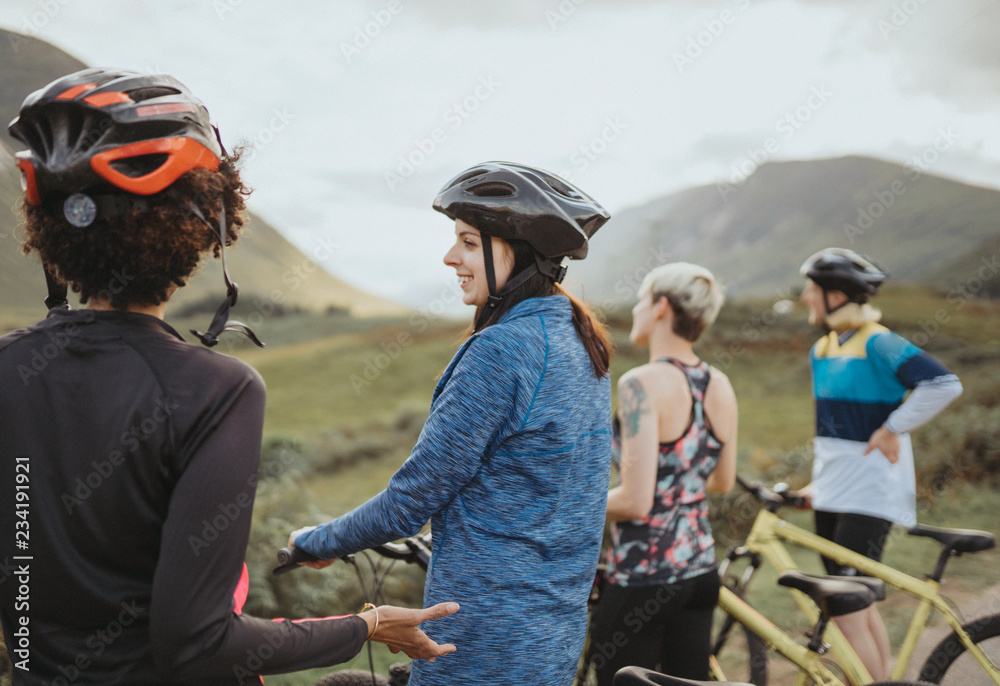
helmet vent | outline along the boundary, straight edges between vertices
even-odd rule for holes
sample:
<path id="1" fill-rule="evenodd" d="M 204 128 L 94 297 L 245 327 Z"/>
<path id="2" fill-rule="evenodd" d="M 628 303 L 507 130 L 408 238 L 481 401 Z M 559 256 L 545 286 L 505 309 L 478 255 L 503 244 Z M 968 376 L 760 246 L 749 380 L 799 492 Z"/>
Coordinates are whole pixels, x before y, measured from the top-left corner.
<path id="1" fill-rule="evenodd" d="M 140 177 L 153 172 L 160 168 L 167 161 L 169 156 L 163 153 L 155 153 L 153 154 L 141 155 L 113 161 L 109 164 L 116 171 L 132 178 Z"/>
<path id="2" fill-rule="evenodd" d="M 509 184 L 498 182 L 490 182 L 475 186 L 471 193 L 478 197 L 508 197 L 515 195 L 515 189 Z"/>
<path id="3" fill-rule="evenodd" d="M 146 100 L 171 95 L 181 94 L 179 90 L 174 88 L 161 86 L 155 87 L 148 87 L 140 88 L 128 91 L 127 95 L 136 103 Z"/>

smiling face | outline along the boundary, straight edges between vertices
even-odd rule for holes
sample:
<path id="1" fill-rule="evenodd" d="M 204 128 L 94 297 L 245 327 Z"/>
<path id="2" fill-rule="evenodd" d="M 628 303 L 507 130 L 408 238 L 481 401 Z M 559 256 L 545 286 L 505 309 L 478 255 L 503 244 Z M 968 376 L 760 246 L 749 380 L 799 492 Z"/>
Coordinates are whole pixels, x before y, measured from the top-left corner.
<path id="1" fill-rule="evenodd" d="M 828 315 L 827 303 L 831 309 L 836 309 L 844 304 L 848 297 L 839 291 L 829 291 L 824 302 L 824 291 L 813 279 L 807 279 L 799 300 L 809 307 L 809 323 L 813 325 L 820 325 L 824 323 Z"/>
<path id="2" fill-rule="evenodd" d="M 489 295 L 482 244 L 482 237 L 479 230 L 456 218 L 455 227 L 456 241 L 444 258 L 444 263 L 456 270 L 463 293 L 462 298 L 463 303 L 479 307 L 486 303 Z M 514 262 L 512 250 L 506 242 L 500 239 L 491 238 L 497 291 L 501 288 L 509 278 Z"/>

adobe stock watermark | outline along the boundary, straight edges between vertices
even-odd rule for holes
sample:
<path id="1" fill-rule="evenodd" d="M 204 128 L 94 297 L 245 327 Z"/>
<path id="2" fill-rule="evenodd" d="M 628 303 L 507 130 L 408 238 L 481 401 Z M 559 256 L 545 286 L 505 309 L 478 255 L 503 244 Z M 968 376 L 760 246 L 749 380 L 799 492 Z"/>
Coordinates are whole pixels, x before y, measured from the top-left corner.
<path id="1" fill-rule="evenodd" d="M 451 306 L 459 301 L 460 297 L 454 286 L 443 288 L 439 295 L 411 316 L 408 321 L 408 328 L 398 333 L 390 340 L 381 342 L 377 352 L 365 356 L 361 371 L 350 374 L 349 381 L 357 396 L 371 386 L 403 353 L 414 341 L 414 333 L 420 334 L 428 328 L 432 320 L 443 315 Z"/>
<path id="2" fill-rule="evenodd" d="M 383 30 L 387 28 L 402 11 L 403 7 L 401 0 L 389 0 L 384 8 L 373 11 L 367 21 L 354 27 L 350 42 L 342 41 L 339 46 L 341 53 L 345 59 L 349 63 L 365 49 L 371 45 L 374 40 L 380 36 Z"/>
<path id="3" fill-rule="evenodd" d="M 322 269 L 321 263 L 333 256 L 340 246 L 329 237 L 325 236 L 316 241 L 309 254 L 287 268 L 281 275 L 281 280 L 285 287 L 274 288 L 263 297 L 258 296 L 253 300 L 250 312 L 241 316 L 242 322 L 251 328 L 259 327 L 264 321 L 280 312 L 285 304 L 289 302 L 290 296 L 296 291 L 318 271 Z M 220 345 L 226 345 L 227 352 L 232 353 L 237 347 L 233 342 L 234 338 L 226 337 L 219 340 Z M 245 296 L 241 293 L 240 302 L 246 303 Z"/>
<path id="4" fill-rule="evenodd" d="M 788 141 L 804 126 L 835 96 L 824 84 L 811 87 L 810 93 L 801 104 L 790 110 L 777 120 L 774 127 L 776 135 L 765 138 L 759 146 L 748 149 L 733 161 L 730 167 L 729 182 L 717 184 L 717 189 L 724 201 L 728 201 L 728 196 L 736 192 L 759 166 L 770 160 L 783 143 Z"/>
<path id="5" fill-rule="evenodd" d="M 907 180 L 896 178 L 886 187 L 873 193 L 873 202 L 855 208 L 857 215 L 853 224 L 845 221 L 843 228 L 848 240 L 852 244 L 874 226 L 877 220 L 886 214 L 899 198 L 908 191 L 907 183 L 917 182 L 940 158 L 941 154 L 954 148 L 960 134 L 949 126 L 945 128 L 939 128 L 934 142 L 912 158 L 904 167 L 904 175 Z"/>
<path id="6" fill-rule="evenodd" d="M 222 20 L 229 14 L 244 4 L 244 0 L 213 0 L 212 7 L 216 14 L 218 19 Z"/>
<path id="7" fill-rule="evenodd" d="M 750 4 L 750 0 L 737 0 L 732 3 L 732 7 L 724 9 L 715 17 L 703 20 L 702 29 L 687 39 L 683 52 L 674 51 L 673 57 L 678 73 L 682 73 L 707 51 L 720 37 L 728 27 L 736 21 L 739 12 L 746 10 Z"/>
<path id="8" fill-rule="evenodd" d="M 780 317 L 787 313 L 791 308 L 784 305 L 793 299 L 791 289 L 777 290 L 777 298 L 773 304 L 759 313 L 744 321 L 740 328 L 740 339 L 731 342 L 725 351 L 713 354 L 714 362 L 719 369 L 724 371 L 733 365 L 735 361 L 746 353 L 748 344 L 757 343 L 766 331 L 773 327 Z"/>
<path id="9" fill-rule="evenodd" d="M 59 15 L 64 7 L 69 4 L 71 0 L 37 0 L 35 5 L 39 10 L 24 15 L 20 24 L 17 29 L 18 33 L 8 31 L 8 40 L 13 53 L 19 52 L 23 45 L 28 42 L 23 35 L 35 38 Z"/>
<path id="10" fill-rule="evenodd" d="M 251 517 L 255 494 L 263 494 L 271 483 L 283 480 L 294 483 L 303 476 L 303 471 L 298 465 L 293 451 L 283 448 L 277 458 L 262 464 L 259 471 L 250 475 L 246 482 L 247 489 L 238 493 L 231 501 L 217 504 L 210 517 L 204 518 L 194 525 L 198 528 L 198 534 L 189 534 L 188 542 L 196 558 L 222 536 L 225 531 L 243 516 Z"/>
<path id="11" fill-rule="evenodd" d="M 627 646 L 631 638 L 639 634 L 676 596 L 680 592 L 680 587 L 676 585 L 670 586 L 659 586 L 654 596 L 648 598 L 640 604 L 636 605 L 624 615 L 623 624 L 630 630 L 631 636 L 619 629 L 612 634 L 607 641 L 595 641 L 591 650 L 592 654 L 591 663 L 594 668 L 600 670 L 615 656 L 620 649 Z"/>
<path id="12" fill-rule="evenodd" d="M 291 122 L 295 120 L 296 116 L 288 111 L 287 106 L 279 108 L 275 107 L 272 111 L 272 115 L 265 126 L 259 129 L 246 144 L 245 160 L 248 162 L 254 159 L 259 153 L 273 142 L 280 133 L 284 131 Z"/>
<path id="13" fill-rule="evenodd" d="M 384 172 L 384 178 L 390 191 L 395 189 L 414 174 L 419 167 L 426 163 L 447 140 L 450 134 L 461 128 L 464 123 L 478 111 L 484 102 L 488 101 L 502 84 L 491 75 L 480 76 L 471 92 L 460 99 L 453 102 L 442 114 L 444 126 L 435 127 L 424 137 L 416 138 L 410 151 L 399 155 L 397 159 L 397 163 L 393 170 Z"/>
<path id="14" fill-rule="evenodd" d="M 894 3 L 887 17 L 882 17 L 876 22 L 876 26 L 884 39 L 888 39 L 893 34 L 898 32 L 927 4 L 928 0 L 903 0 L 902 2 Z"/>
<path id="15" fill-rule="evenodd" d="M 545 11 L 544 15 L 551 32 L 557 31 L 561 25 L 570 19 L 576 12 L 579 7 L 587 2 L 587 0 L 561 0 L 554 9 L 550 8 Z"/>
<path id="16" fill-rule="evenodd" d="M 93 659 L 101 655 L 120 637 L 125 633 L 126 628 L 135 623 L 141 616 L 147 612 L 148 608 L 139 606 L 136 600 L 120 602 L 121 609 L 116 617 L 102 628 L 93 632 L 85 639 L 84 644 L 89 648 L 89 652 L 81 652 L 75 655 L 72 661 L 57 667 L 61 675 L 54 678 L 51 682 L 52 686 L 68 686 L 78 680 L 93 663 Z"/>
<path id="17" fill-rule="evenodd" d="M 621 116 L 614 116 L 605 118 L 603 127 L 600 132 L 584 144 L 580 146 L 569 156 L 573 169 L 559 172 L 559 176 L 572 183 L 576 174 L 584 172 L 589 166 L 598 160 L 602 155 L 606 153 L 611 145 L 618 140 L 629 127 L 623 120 Z"/>
<path id="18" fill-rule="evenodd" d="M 97 492 L 126 460 L 126 455 L 138 453 L 142 443 L 146 442 L 158 429 L 181 406 L 179 402 L 169 397 L 161 397 L 156 399 L 149 415 L 122 433 L 119 439 L 120 447 L 113 450 L 103 459 L 90 461 L 91 471 L 75 479 L 72 490 L 63 492 L 60 497 L 62 503 L 69 515 Z"/>
<path id="19" fill-rule="evenodd" d="M 29 364 L 21 364 L 16 367 L 24 387 L 28 386 L 31 380 L 45 372 L 51 362 L 60 356 L 81 331 L 81 324 L 85 325 L 91 323 L 96 317 L 95 310 L 85 309 L 80 316 L 80 321 L 71 321 L 61 328 L 46 333 L 47 342 L 33 349 L 30 356 Z M 94 295 L 95 299 L 110 301 L 114 295 L 120 294 L 136 276 L 123 269 L 112 269 L 112 277 L 106 286 Z"/>
<path id="20" fill-rule="evenodd" d="M 952 313 L 960 310 L 970 301 L 976 298 L 991 280 L 995 278 L 1000 271 L 1000 257 L 995 253 L 987 257 L 982 257 L 977 270 L 966 278 L 964 282 L 956 283 L 949 291 L 946 298 L 947 306 L 943 306 L 937 309 L 931 317 L 917 321 L 921 331 L 913 335 L 912 342 L 918 347 L 923 347 L 941 331 L 943 327 L 951 321 Z"/>
<path id="21" fill-rule="evenodd" d="M 630 302 L 635 300 L 642 282 L 648 273 L 658 266 L 668 263 L 671 259 L 671 253 L 659 246 L 647 248 L 647 258 L 617 279 L 613 287 L 613 292 L 617 297 L 609 297 L 599 306 L 604 310 L 612 309 L 622 302 Z"/>
<path id="22" fill-rule="evenodd" d="M 281 622 L 275 622 L 273 630 L 266 632 L 264 639 L 255 649 L 248 648 L 245 653 L 246 657 L 243 664 L 234 664 L 232 669 L 238 683 L 243 683 L 247 680 L 255 680 L 263 670 L 266 660 L 270 659 L 284 644 L 286 640 L 292 640 L 292 628 L 291 623 Z"/>

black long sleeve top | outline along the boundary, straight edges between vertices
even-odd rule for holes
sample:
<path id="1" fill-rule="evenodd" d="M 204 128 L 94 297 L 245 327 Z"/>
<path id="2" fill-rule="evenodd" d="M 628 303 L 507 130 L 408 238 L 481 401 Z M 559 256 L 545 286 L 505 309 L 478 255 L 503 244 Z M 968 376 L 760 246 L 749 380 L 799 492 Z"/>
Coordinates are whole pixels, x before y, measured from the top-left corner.
<path id="1" fill-rule="evenodd" d="M 187 343 L 163 321 L 147 315 L 117 312 L 53 310 L 43 322 L 0 338 L 0 615 L 16 684 L 229 684 L 257 682 L 257 675 L 336 664 L 355 655 L 364 643 L 367 625 L 358 617 L 301 622 L 276 622 L 234 613 L 234 597 L 248 540 L 260 452 L 266 389 L 260 376 L 243 362 Z"/>

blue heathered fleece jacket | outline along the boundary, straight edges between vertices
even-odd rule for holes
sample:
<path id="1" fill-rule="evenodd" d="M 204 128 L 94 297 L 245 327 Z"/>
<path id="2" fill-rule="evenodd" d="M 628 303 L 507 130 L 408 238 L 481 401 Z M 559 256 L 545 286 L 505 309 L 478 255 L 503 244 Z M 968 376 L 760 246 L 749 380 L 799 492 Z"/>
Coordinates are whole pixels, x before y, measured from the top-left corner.
<path id="1" fill-rule="evenodd" d="M 426 634 L 440 643 L 455 643 L 458 651 L 431 662 L 415 660 L 410 683 L 419 686 L 471 683 L 561 686 L 572 683 L 584 640 L 588 597 L 600 551 L 611 453 L 610 380 L 597 378 L 573 326 L 571 305 L 564 295 L 525 300 L 507 312 L 499 322 L 470 337 L 457 352 L 435 389 L 428 419 L 411 454 L 381 493 L 351 512 L 296 538 L 296 545 L 323 558 L 337 557 L 417 533 L 429 518 L 432 522 L 433 555 L 425 592 L 425 605 L 456 600 L 462 607 L 456 615 L 424 624 Z"/>

